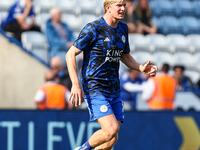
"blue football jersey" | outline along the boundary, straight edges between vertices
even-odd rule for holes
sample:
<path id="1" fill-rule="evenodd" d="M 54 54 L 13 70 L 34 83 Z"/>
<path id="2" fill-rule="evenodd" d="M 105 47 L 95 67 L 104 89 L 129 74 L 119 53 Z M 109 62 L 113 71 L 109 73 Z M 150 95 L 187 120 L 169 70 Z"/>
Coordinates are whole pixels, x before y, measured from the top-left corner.
<path id="1" fill-rule="evenodd" d="M 119 67 L 120 59 L 123 53 L 130 53 L 128 38 L 128 26 L 123 22 L 119 20 L 118 25 L 115 29 L 107 24 L 103 17 L 101 17 L 93 22 L 89 23 L 83 28 L 74 44 L 74 46 L 83 51 L 84 55 L 82 70 L 82 84 L 84 92 L 86 98 L 88 98 L 92 95 L 102 94 L 108 97 L 119 97 L 120 95 Z"/>

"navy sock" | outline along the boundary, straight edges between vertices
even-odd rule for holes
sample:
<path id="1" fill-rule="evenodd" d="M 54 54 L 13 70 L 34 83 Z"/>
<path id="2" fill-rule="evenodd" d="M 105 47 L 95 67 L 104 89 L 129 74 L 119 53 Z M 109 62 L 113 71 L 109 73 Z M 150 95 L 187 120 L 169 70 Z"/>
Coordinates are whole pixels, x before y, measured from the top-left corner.
<path id="1" fill-rule="evenodd" d="M 92 150 L 94 148 L 90 146 L 89 141 L 89 140 L 85 142 L 79 149 L 80 150 Z"/>

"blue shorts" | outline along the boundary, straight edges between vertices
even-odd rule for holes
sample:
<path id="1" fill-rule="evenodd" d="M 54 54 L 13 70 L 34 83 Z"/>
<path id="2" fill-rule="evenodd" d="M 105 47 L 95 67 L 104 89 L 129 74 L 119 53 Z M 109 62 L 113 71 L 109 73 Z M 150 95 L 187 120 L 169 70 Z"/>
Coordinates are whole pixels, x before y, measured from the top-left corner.
<path id="1" fill-rule="evenodd" d="M 123 122 L 124 120 L 124 116 L 123 103 L 122 99 L 118 97 L 114 98 L 110 98 L 106 97 L 103 95 L 98 94 L 98 95 L 93 96 L 89 98 L 85 99 L 86 104 L 87 104 L 90 115 L 90 121 L 94 121 L 102 117 L 110 114 L 114 114 L 117 120 Z"/>

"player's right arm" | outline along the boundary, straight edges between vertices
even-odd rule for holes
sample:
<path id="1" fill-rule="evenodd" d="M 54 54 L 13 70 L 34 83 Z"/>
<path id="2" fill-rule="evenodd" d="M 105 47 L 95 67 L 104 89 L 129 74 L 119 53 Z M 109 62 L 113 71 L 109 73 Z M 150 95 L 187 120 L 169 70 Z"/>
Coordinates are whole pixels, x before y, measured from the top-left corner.
<path id="1" fill-rule="evenodd" d="M 81 105 L 81 97 L 83 93 L 82 92 L 82 91 L 79 81 L 77 73 L 76 64 L 76 55 L 81 54 L 79 53 L 83 52 L 74 46 L 71 46 L 71 47 L 68 51 L 66 55 L 66 60 L 69 73 L 72 83 L 71 93 L 69 98 L 69 102 L 70 100 L 72 104 L 75 103 L 75 106 L 80 105 Z"/>

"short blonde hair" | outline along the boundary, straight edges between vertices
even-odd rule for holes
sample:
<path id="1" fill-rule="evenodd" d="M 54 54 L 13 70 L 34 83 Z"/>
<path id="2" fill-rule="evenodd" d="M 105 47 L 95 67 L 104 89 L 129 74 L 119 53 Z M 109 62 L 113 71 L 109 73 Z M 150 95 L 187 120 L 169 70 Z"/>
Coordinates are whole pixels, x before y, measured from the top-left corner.
<path id="1" fill-rule="evenodd" d="M 111 5 L 113 3 L 119 3 L 125 1 L 123 0 L 104 0 L 104 14 L 107 12 L 106 7 L 107 5 Z"/>

